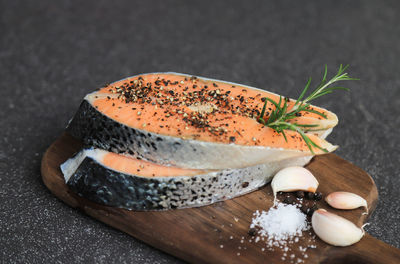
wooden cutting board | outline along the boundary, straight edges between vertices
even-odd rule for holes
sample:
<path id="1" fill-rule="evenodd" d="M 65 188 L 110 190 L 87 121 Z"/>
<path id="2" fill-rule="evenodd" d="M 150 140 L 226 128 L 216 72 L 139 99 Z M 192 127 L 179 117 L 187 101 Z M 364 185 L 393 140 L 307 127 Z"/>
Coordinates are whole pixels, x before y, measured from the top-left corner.
<path id="1" fill-rule="evenodd" d="M 129 234 L 134 237 L 177 257 L 193 263 L 296 263 L 298 257 L 307 263 L 400 263 L 400 250 L 389 245 L 366 234 L 359 243 L 348 247 L 334 247 L 328 245 L 317 238 L 311 244 L 317 248 L 308 248 L 304 254 L 300 250 L 300 246 L 304 248 L 310 246 L 309 240 L 313 235 L 306 232 L 299 242 L 290 246 L 290 250 L 282 261 L 284 254 L 283 250 L 275 247 L 273 251 L 268 250 L 264 241 L 254 242 L 248 232 L 253 213 L 257 210 L 267 210 L 273 205 L 273 197 L 271 188 L 269 184 L 259 190 L 243 196 L 230 200 L 203 207 L 155 212 L 138 212 L 104 206 L 92 202 L 73 193 L 64 182 L 59 166 L 81 148 L 81 143 L 67 134 L 63 134 L 60 138 L 53 143 L 46 152 L 43 158 L 41 168 L 43 181 L 53 194 L 72 207 L 77 208 L 96 219 Z M 328 154 L 314 158 L 307 167 L 316 177 L 320 184 L 318 190 L 325 195 L 334 191 L 349 191 L 360 195 L 367 200 L 371 214 L 377 204 L 378 196 L 377 189 L 371 177 L 364 171 L 334 154 Z M 325 208 L 350 220 L 359 226 L 364 224 L 368 216 L 363 214 L 363 208 L 349 211 L 331 209 L 323 200 L 316 203 L 319 208 Z M 289 257 L 293 254 L 294 258 Z"/>

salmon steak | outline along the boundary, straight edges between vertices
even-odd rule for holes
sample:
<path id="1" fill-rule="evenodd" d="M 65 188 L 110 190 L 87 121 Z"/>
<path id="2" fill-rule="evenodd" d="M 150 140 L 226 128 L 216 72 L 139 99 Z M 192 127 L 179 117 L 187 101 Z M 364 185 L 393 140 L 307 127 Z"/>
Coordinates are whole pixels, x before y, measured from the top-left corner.
<path id="1" fill-rule="evenodd" d="M 286 160 L 309 160 L 312 156 L 326 153 L 315 147 L 313 153 L 298 132 L 289 130 L 285 131 L 286 137 L 269 127 L 260 124 L 257 120 L 265 101 L 265 97 L 278 101 L 279 95 L 256 88 L 229 82 L 222 81 L 176 73 L 149 73 L 131 77 L 115 82 L 87 95 L 84 99 L 75 115 L 66 129 L 72 136 L 79 139 L 86 145 L 164 166 L 170 166 L 200 170 L 219 170 L 247 168 L 262 164 L 269 164 Z M 324 114 L 326 118 L 312 112 L 301 112 L 291 122 L 314 125 L 311 131 L 306 132 L 310 140 L 330 152 L 337 148 L 324 139 L 338 122 L 336 115 L 328 110 L 314 106 L 309 106 L 314 110 Z M 265 116 L 274 110 L 275 106 L 268 101 Z M 296 100 L 288 99 L 289 109 L 294 106 Z"/>
<path id="2" fill-rule="evenodd" d="M 99 149 L 90 148 L 82 150 L 60 166 L 68 186 L 79 195 L 100 204 L 137 211 L 160 210 L 202 206 L 229 199 L 254 191 L 269 182 L 274 174 L 288 164 L 301 166 L 309 161 L 309 157 L 287 159 L 276 162 L 271 162 L 249 167 L 237 169 L 209 170 L 187 169 L 156 164 L 146 161 L 129 157 Z"/>

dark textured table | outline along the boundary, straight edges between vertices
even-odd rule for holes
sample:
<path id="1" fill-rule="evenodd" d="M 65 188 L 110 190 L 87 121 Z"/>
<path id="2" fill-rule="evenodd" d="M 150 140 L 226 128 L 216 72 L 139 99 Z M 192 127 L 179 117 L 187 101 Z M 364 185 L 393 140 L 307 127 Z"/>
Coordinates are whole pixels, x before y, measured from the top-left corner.
<path id="1" fill-rule="evenodd" d="M 61 202 L 46 189 L 41 180 L 40 163 L 44 151 L 61 133 L 85 94 L 108 82 L 139 73 L 161 71 L 175 71 L 237 82 L 263 88 L 291 97 L 296 97 L 310 75 L 318 79 L 322 73 L 322 66 L 327 63 L 332 73 L 340 63 L 351 64 L 349 72 L 362 80 L 346 84 L 352 89 L 350 93 L 339 92 L 320 99 L 315 103 L 336 112 L 341 121 L 328 140 L 341 146 L 336 153 L 370 173 L 378 186 L 380 201 L 367 229 L 369 233 L 390 244 L 400 248 L 400 201 L 399 197 L 400 177 L 400 138 L 399 134 L 400 124 L 400 5 L 398 1 L 267 1 L 128 1 L 124 2 L 100 1 L 0 1 L 0 205 L 0 263 L 176 263 L 180 261 L 84 215 Z"/>

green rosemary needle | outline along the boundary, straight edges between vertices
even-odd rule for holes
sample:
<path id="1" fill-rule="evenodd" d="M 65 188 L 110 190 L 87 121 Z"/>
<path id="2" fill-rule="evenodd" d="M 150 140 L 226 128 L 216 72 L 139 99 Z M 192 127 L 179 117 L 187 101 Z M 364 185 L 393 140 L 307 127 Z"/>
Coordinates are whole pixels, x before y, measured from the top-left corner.
<path id="1" fill-rule="evenodd" d="M 340 66 L 335 76 L 334 76 L 329 80 L 326 79 L 327 75 L 327 66 L 325 65 L 324 75 L 321 81 L 314 91 L 304 99 L 303 98 L 310 86 L 311 82 L 311 76 L 308 80 L 303 90 L 292 108 L 288 111 L 288 99 L 280 97 L 278 102 L 270 98 L 264 97 L 264 104 L 261 113 L 257 120 L 257 121 L 265 126 L 269 127 L 282 134 L 286 141 L 288 141 L 284 130 L 290 130 L 298 132 L 310 150 L 312 154 L 315 154 L 312 148 L 318 148 L 325 152 L 329 152 L 327 150 L 319 146 L 307 136 L 306 132 L 311 130 L 311 128 L 319 126 L 316 124 L 306 125 L 293 122 L 287 122 L 301 115 L 300 112 L 307 112 L 314 113 L 326 119 L 326 115 L 311 108 L 309 102 L 324 95 L 331 93 L 336 90 L 344 90 L 348 91 L 350 89 L 339 86 L 330 86 L 333 84 L 340 81 L 355 80 L 359 80 L 348 76 L 348 74 L 344 72 L 348 67 L 348 65 L 345 66 L 341 65 Z M 266 120 L 264 116 L 268 101 L 276 107 L 269 115 Z"/>

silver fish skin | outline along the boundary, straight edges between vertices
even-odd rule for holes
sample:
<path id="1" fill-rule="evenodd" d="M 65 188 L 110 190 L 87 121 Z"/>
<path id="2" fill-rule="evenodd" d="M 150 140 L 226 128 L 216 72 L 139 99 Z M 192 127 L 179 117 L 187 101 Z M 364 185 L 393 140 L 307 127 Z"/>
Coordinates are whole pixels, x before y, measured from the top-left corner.
<path id="1" fill-rule="evenodd" d="M 138 211 L 162 210 L 203 206 L 233 198 L 256 190 L 268 183 L 276 172 L 287 166 L 303 166 L 308 163 L 312 156 L 294 158 L 238 169 L 228 169 L 216 171 L 207 171 L 203 174 L 192 176 L 160 177 L 146 177 L 119 172 L 103 165 L 100 158 L 107 152 L 103 150 L 91 148 L 82 150 L 77 154 L 62 164 L 60 167 L 65 179 L 66 184 L 77 194 L 90 200 L 104 205 Z"/>

